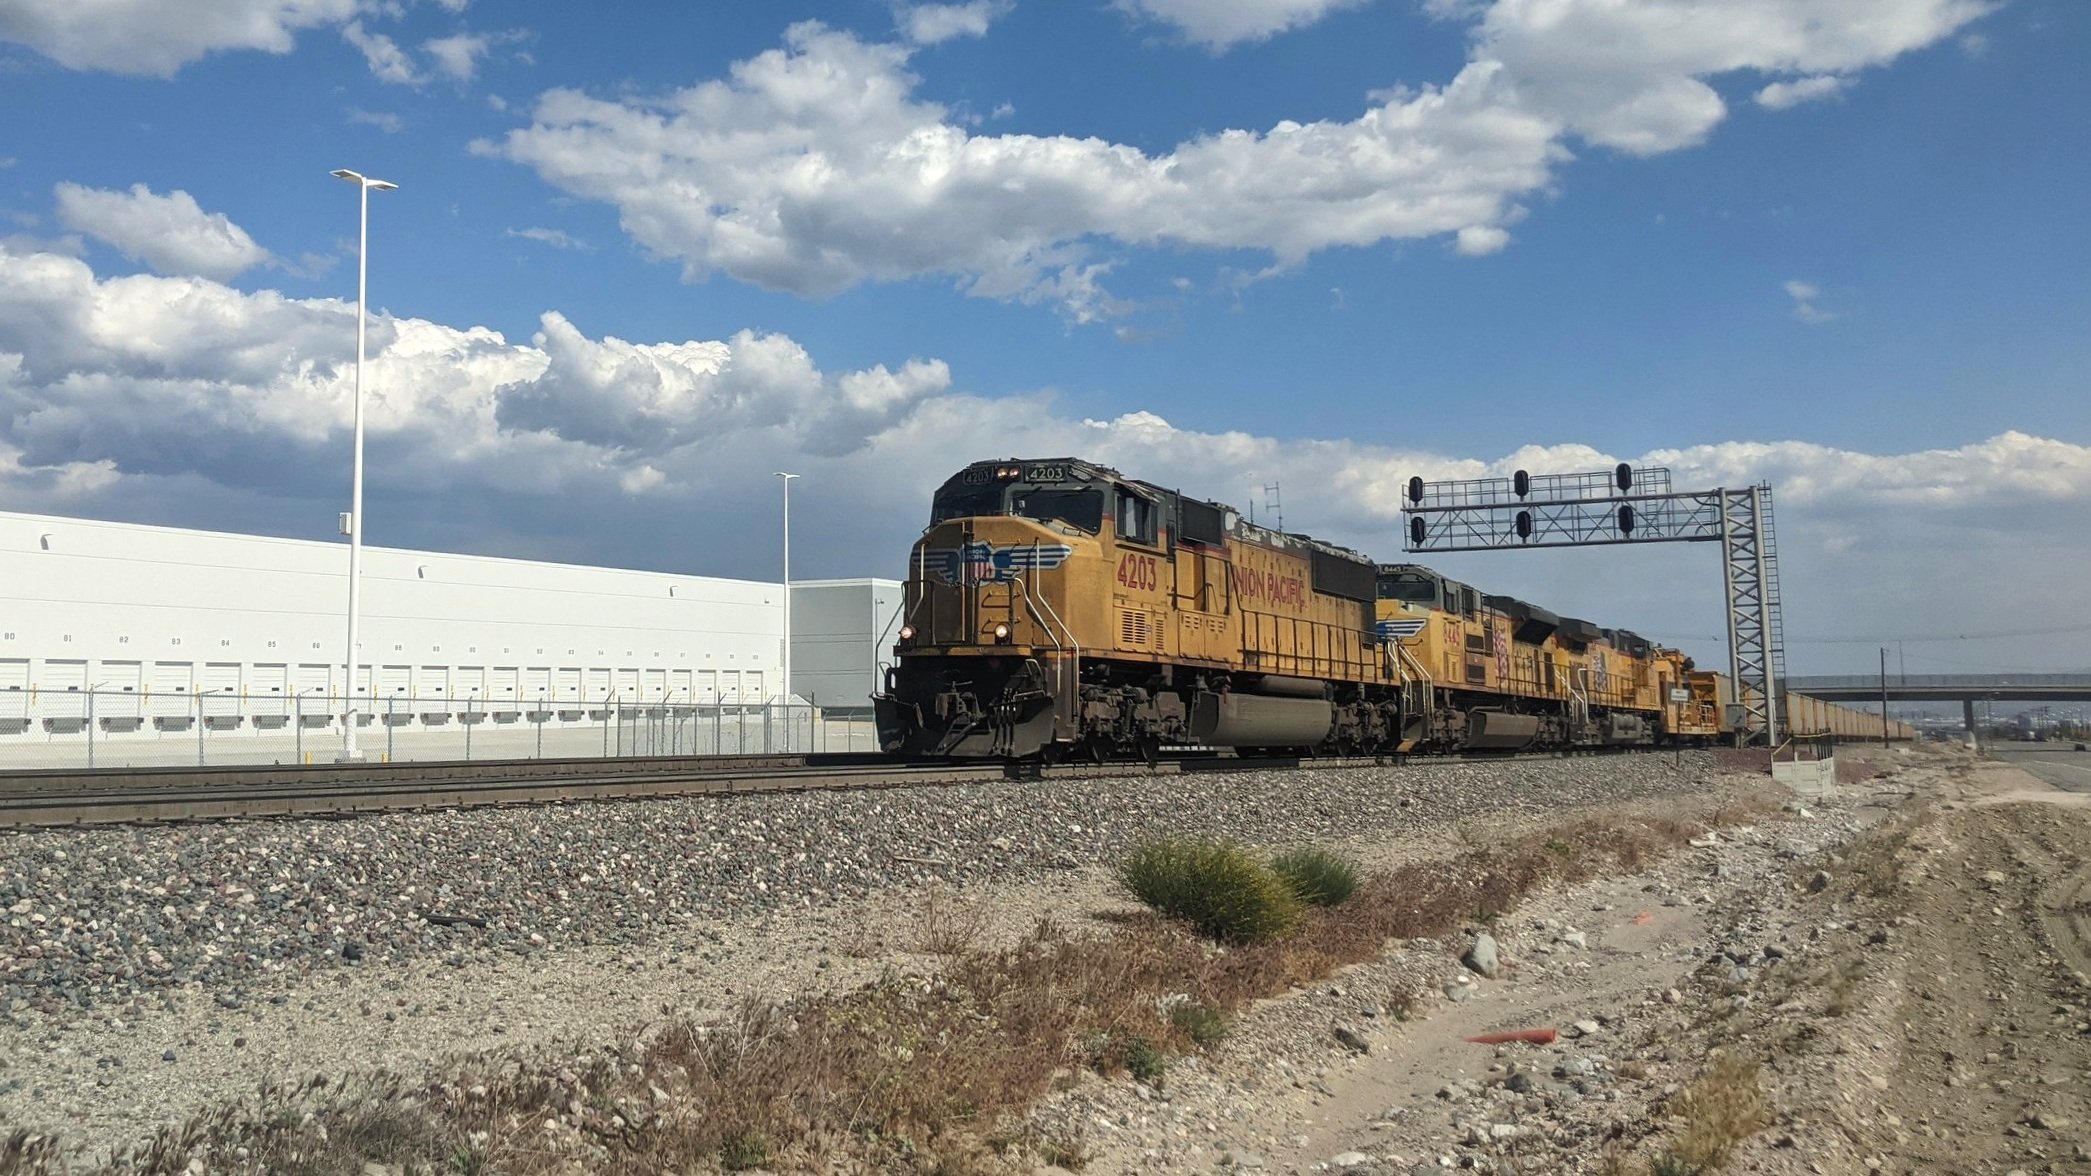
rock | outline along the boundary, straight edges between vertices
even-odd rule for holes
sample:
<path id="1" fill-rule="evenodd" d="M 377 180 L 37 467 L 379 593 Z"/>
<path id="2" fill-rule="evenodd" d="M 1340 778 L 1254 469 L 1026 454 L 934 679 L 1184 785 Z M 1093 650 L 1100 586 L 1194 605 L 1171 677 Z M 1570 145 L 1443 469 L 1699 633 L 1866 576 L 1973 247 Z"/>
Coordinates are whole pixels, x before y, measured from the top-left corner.
<path id="1" fill-rule="evenodd" d="M 1330 1167 L 1337 1169 L 1348 1169 L 1358 1167 L 1372 1162 L 1371 1157 L 1363 1153 L 1355 1151 L 1346 1151 L 1333 1156 L 1328 1162 Z"/>
<path id="2" fill-rule="evenodd" d="M 1587 947 L 1587 934 L 1580 930 L 1570 928 L 1559 936 L 1557 941 L 1568 946 L 1580 949 Z"/>
<path id="3" fill-rule="evenodd" d="M 1489 932 L 1480 932 L 1462 958 L 1462 962 L 1472 971 L 1487 978 L 1495 978 L 1499 973 L 1501 964 L 1497 942 Z"/>
<path id="4" fill-rule="evenodd" d="M 1370 1052 L 1370 1041 L 1362 1032 L 1349 1026 L 1339 1024 L 1334 1027 L 1333 1034 L 1338 1042 L 1355 1053 L 1366 1054 Z"/>
<path id="5" fill-rule="evenodd" d="M 1259 1170 L 1266 1167 L 1266 1162 L 1263 1156 L 1253 1151 L 1237 1151 L 1228 1153 L 1223 1162 L 1237 1169 L 1250 1170 Z"/>
<path id="6" fill-rule="evenodd" d="M 1818 870 L 1810 879 L 1807 885 L 1808 893 L 1819 893 L 1827 889 L 1833 880 L 1831 874 L 1825 870 Z"/>
<path id="7" fill-rule="evenodd" d="M 177 1055 L 173 1049 L 164 1050 L 161 1056 L 162 1061 L 170 1063 L 177 1061 Z"/>
<path id="8" fill-rule="evenodd" d="M 1585 1019 L 1573 1022 L 1569 1028 L 1574 1032 L 1570 1035 L 1577 1037 L 1583 1037 L 1596 1035 L 1602 1031 L 1602 1027 L 1598 1021 Z"/>

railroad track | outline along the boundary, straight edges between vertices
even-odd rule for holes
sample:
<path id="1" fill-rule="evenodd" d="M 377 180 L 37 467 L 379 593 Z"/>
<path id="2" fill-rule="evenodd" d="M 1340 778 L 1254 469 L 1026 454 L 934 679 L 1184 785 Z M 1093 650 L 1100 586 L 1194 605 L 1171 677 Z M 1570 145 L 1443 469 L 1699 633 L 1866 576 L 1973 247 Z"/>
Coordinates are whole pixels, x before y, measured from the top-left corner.
<path id="1" fill-rule="evenodd" d="M 1158 764 L 1058 765 L 983 763 L 910 763 L 870 754 L 839 754 L 446 762 L 28 772 L 0 776 L 0 829 L 278 817 L 338 816 L 380 812 L 619 799 L 650 799 L 742 793 L 866 789 L 966 784 L 1008 779 L 1045 779 L 1283 769 L 1342 769 L 1386 764 L 1391 758 L 1238 758 L 1193 752 L 1164 757 Z M 1557 753 L 1485 757 L 1487 761 L 1561 758 Z M 1405 761 L 1419 765 L 1477 761 L 1448 757 Z"/>

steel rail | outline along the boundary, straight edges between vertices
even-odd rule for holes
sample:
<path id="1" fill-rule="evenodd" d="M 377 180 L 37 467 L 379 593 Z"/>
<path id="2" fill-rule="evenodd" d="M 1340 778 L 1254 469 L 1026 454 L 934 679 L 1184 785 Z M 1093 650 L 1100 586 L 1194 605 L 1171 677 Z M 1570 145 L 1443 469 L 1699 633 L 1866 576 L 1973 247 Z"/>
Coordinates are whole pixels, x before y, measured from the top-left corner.
<path id="1" fill-rule="evenodd" d="M 586 801 L 973 784 L 1004 780 L 1072 779 L 1272 770 L 1334 770 L 1387 765 L 1428 766 L 1567 758 L 1568 752 L 1468 757 L 1410 757 L 1237 758 L 1187 752 L 1150 766 L 1136 762 L 1052 766 L 994 761 L 920 763 L 863 755 L 700 757 L 638 761 L 525 761 L 355 766 L 343 771 L 275 767 L 42 773 L 0 779 L 0 829 L 215 820 L 256 817 L 324 817 L 386 812 Z"/>

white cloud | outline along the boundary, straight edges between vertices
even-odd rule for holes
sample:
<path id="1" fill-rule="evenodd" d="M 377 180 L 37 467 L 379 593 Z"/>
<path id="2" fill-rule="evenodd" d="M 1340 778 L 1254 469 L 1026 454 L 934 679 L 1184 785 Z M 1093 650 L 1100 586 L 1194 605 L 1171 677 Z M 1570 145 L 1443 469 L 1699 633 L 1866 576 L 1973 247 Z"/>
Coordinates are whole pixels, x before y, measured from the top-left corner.
<path id="1" fill-rule="evenodd" d="M 1507 231 L 1497 226 L 1471 225 L 1460 228 L 1456 236 L 1456 252 L 1466 256 L 1483 256 L 1502 250 L 1511 240 Z"/>
<path id="2" fill-rule="evenodd" d="M 1846 87 L 1845 80 L 1834 75 L 1817 75 L 1790 81 L 1775 82 L 1760 89 L 1754 99 L 1759 105 L 1771 110 L 1785 110 L 1794 106 L 1839 95 Z"/>
<path id="3" fill-rule="evenodd" d="M 530 240 L 556 248 L 566 250 L 589 251 L 593 248 L 585 242 L 561 230 L 542 227 L 529 227 L 521 229 L 510 228 L 504 231 L 504 236 Z"/>
<path id="4" fill-rule="evenodd" d="M 473 148 L 527 165 L 562 192 L 615 205 L 627 234 L 698 281 L 717 271 L 773 289 L 820 296 L 863 282 L 945 274 L 976 296 L 1043 300 L 1055 284 L 1100 263 L 1099 250 L 1165 247 L 1263 250 L 1288 267 L 1321 250 L 1451 234 L 1465 254 L 1501 248 L 1527 197 L 1551 187 L 1574 139 L 1644 155 L 1697 144 L 1727 112 L 1708 80 L 1735 73 L 1848 74 L 1940 40 L 1987 11 L 1986 0 L 1669 0 L 1629 6 L 1610 0 L 1499 0 L 1478 12 L 1468 63 L 1447 83 L 1377 93 L 1359 117 L 1217 132 L 1158 154 L 1092 137 L 973 133 L 964 119 L 917 95 L 910 44 L 874 44 L 812 22 L 793 26 L 783 47 L 734 64 L 730 75 L 657 98 L 599 98 L 564 89 L 541 95 L 529 126 Z"/>
<path id="5" fill-rule="evenodd" d="M 68 68 L 164 77 L 172 76 L 180 67 L 215 51 L 247 49 L 283 54 L 292 49 L 297 31 L 347 19 L 356 11 L 358 0 L 211 0 L 207 3 L 167 3 L 163 0 L 11 0 L 0 6 L 0 39 L 25 44 Z"/>
<path id="6" fill-rule="evenodd" d="M 1006 14 L 1013 6 L 1013 0 L 972 0 L 964 3 L 924 3 L 907 5 L 896 10 L 896 21 L 904 38 L 917 45 L 929 45 L 960 37 L 983 37 L 994 20 Z"/>
<path id="7" fill-rule="evenodd" d="M 1278 33 L 1311 25 L 1336 10 L 1358 7 L 1367 0 L 1116 0 L 1117 7 L 1133 15 L 1175 27 L 1189 40 L 1217 52 L 1245 42 L 1265 40 Z"/>
<path id="8" fill-rule="evenodd" d="M 369 111 L 359 108 L 350 108 L 346 116 L 346 121 L 353 125 L 369 125 L 389 134 L 401 133 L 405 125 L 403 118 L 395 113 Z"/>
<path id="9" fill-rule="evenodd" d="M 1824 310 L 1820 305 L 1824 294 L 1814 283 L 1798 280 L 1789 280 L 1783 284 L 1783 289 L 1791 300 L 1793 313 L 1800 321 L 1813 325 L 1829 322 L 1839 317 L 1836 313 Z"/>
<path id="10" fill-rule="evenodd" d="M 423 81 L 422 75 L 407 54 L 388 35 L 368 32 L 359 21 L 351 21 L 342 28 L 342 37 L 362 53 L 373 75 L 381 81 L 393 84 L 417 85 Z"/>
<path id="11" fill-rule="evenodd" d="M 60 183 L 55 190 L 58 219 L 66 226 L 104 241 L 125 255 L 165 274 L 193 274 L 224 280 L 271 260 L 271 254 L 222 213 L 205 213 L 190 194 L 179 189 L 162 196 L 140 183 L 125 192 L 88 188 L 74 183 Z"/>
<path id="12" fill-rule="evenodd" d="M 467 33 L 426 40 L 421 48 L 436 64 L 439 71 L 457 81 L 469 81 L 475 76 L 479 60 L 489 51 L 491 42 L 486 35 Z"/>
<path id="13" fill-rule="evenodd" d="M 1068 418 L 1044 395 L 986 397 L 961 391 L 936 359 L 828 373 L 793 339 L 744 331 L 723 340 L 643 343 L 589 335 L 554 310 L 527 344 L 491 331 L 380 315 L 373 320 L 370 383 L 371 492 L 385 543 L 730 574 L 768 574 L 774 533 L 742 523 L 774 515 L 773 469 L 804 471 L 793 522 L 806 531 L 810 575 L 894 574 L 926 513 L 928 492 L 955 468 L 984 455 L 1083 455 L 1168 486 L 1245 506 L 1281 482 L 1288 524 L 1389 559 L 1401 558 L 1401 488 L 1407 477 L 1458 478 L 1609 468 L 1617 459 L 1671 466 L 1680 489 L 1770 481 L 1777 487 L 1789 635 L 2027 628 L 2024 616 L 2070 616 L 2091 567 L 2091 550 L 2053 541 L 2091 508 L 2091 447 L 2014 432 L 1947 449 L 1873 454 L 1798 442 L 1729 441 L 1631 456 L 1576 443 L 1528 447 L 1506 455 L 1450 455 L 1343 440 L 1290 439 L 1185 430 L 1140 410 L 1101 421 Z M 99 277 L 78 258 L 0 247 L 0 494 L 14 509 L 323 535 L 345 485 L 355 311 L 353 302 L 242 292 L 199 278 Z M 1650 633 L 1718 630 L 1718 564 L 1697 547 L 1431 559 L 1485 587 Z M 2091 662 L 2091 641 L 2040 643 L 2047 665 Z M 1966 593 L 1961 569 L 1977 565 L 2013 593 Z M 1797 644 L 1796 673 L 1821 667 Z"/>

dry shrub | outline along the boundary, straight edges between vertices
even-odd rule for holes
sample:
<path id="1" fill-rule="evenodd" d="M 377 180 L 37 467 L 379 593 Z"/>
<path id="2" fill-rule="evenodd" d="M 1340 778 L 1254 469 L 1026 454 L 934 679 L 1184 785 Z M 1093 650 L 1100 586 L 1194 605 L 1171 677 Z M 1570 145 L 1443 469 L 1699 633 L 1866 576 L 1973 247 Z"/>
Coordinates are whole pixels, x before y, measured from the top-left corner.
<path id="1" fill-rule="evenodd" d="M 1759 1066 L 1730 1056 L 1722 1056 L 1672 1100 L 1671 1113 L 1684 1120 L 1683 1131 L 1672 1145 L 1655 1159 L 1651 1170 L 1661 1176 L 1674 1173 L 1690 1176 L 1717 1171 L 1727 1160 L 1736 1146 L 1770 1122 L 1770 1111 L 1759 1082 Z"/>
<path id="2" fill-rule="evenodd" d="M 933 887 L 927 892 L 918 920 L 918 941 L 921 952 L 942 957 L 960 956 L 975 950 L 987 930 L 989 920 L 985 902 L 969 900 L 943 887 Z"/>

